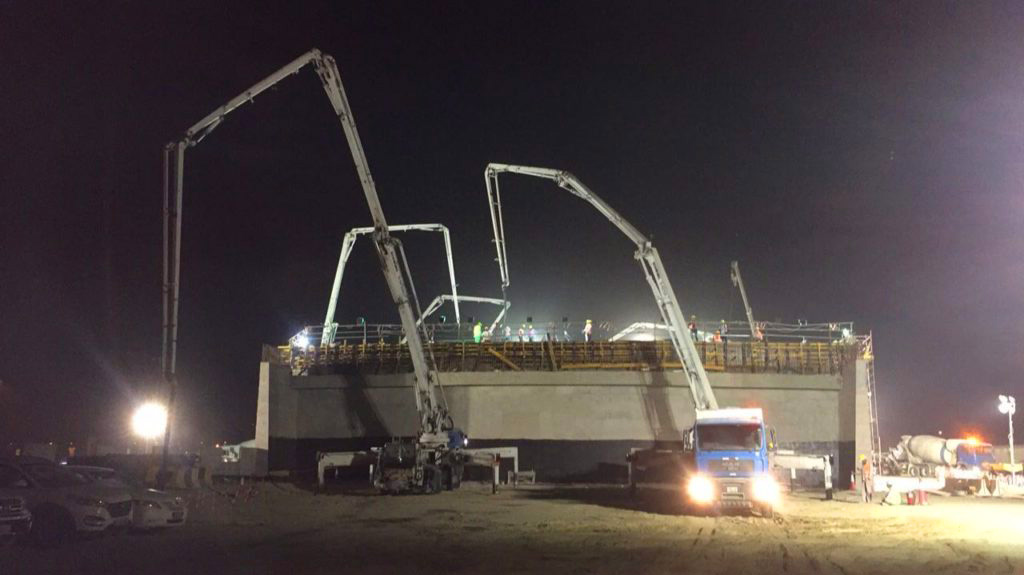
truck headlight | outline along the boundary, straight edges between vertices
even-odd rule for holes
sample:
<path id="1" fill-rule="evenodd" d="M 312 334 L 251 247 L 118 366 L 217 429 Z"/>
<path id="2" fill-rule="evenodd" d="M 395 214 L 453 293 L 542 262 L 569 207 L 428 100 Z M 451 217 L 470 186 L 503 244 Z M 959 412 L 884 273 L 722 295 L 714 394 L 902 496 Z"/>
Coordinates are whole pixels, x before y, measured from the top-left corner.
<path id="1" fill-rule="evenodd" d="M 704 475 L 698 474 L 691 477 L 687 484 L 687 492 L 689 499 L 698 504 L 706 504 L 712 502 L 715 494 L 714 486 L 710 478 Z"/>
<path id="2" fill-rule="evenodd" d="M 752 487 L 752 496 L 756 501 L 773 504 L 777 504 L 780 499 L 780 489 L 778 484 L 775 479 L 769 476 L 759 476 L 754 481 Z"/>

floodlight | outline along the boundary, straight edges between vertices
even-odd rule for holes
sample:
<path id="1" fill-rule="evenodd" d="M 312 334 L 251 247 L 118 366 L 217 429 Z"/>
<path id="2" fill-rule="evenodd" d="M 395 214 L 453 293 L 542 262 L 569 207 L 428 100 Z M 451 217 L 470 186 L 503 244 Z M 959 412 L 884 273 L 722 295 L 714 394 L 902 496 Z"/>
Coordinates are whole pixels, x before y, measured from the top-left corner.
<path id="1" fill-rule="evenodd" d="M 163 405 L 155 402 L 152 402 L 141 405 L 135 412 L 132 418 L 132 428 L 134 433 L 138 436 L 145 439 L 154 439 L 161 436 L 165 432 L 168 416 L 167 408 Z"/>

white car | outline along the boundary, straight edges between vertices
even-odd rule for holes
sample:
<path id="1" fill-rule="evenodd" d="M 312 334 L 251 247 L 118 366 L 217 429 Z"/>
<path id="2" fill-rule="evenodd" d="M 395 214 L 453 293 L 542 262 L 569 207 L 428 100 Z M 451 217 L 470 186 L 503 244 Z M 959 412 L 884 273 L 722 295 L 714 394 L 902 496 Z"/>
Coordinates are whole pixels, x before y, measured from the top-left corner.
<path id="1" fill-rule="evenodd" d="M 85 477 L 94 484 L 128 491 L 132 495 L 133 513 L 132 527 L 136 529 L 147 529 L 179 526 L 184 524 L 187 518 L 187 506 L 182 498 L 156 489 L 148 489 L 129 480 L 113 469 L 103 467 L 76 465 L 68 465 L 68 469 Z"/>
<path id="2" fill-rule="evenodd" d="M 132 522 L 132 510 L 131 497 L 126 490 L 98 485 L 90 483 L 83 477 L 45 459 L 23 456 L 10 458 L 0 458 L 0 486 L 6 494 L 12 492 L 25 501 L 33 519 L 30 535 L 38 542 L 45 545 L 57 544 L 67 539 L 76 532 L 83 533 L 97 533 L 112 527 L 129 527 Z"/>

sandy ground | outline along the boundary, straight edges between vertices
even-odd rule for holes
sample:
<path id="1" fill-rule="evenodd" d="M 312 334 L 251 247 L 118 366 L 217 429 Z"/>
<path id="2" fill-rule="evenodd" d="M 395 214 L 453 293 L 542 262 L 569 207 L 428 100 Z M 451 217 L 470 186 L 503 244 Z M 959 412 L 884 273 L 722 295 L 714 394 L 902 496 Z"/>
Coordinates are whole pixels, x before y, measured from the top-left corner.
<path id="1" fill-rule="evenodd" d="M 781 516 L 773 520 L 754 517 L 703 517 L 686 514 L 677 491 L 645 488 L 634 498 L 618 486 L 529 486 L 492 495 L 482 486 L 471 485 L 461 491 L 431 496 L 387 497 L 358 491 L 317 495 L 288 484 L 264 484 L 248 502 L 205 491 L 193 495 L 191 523 L 185 527 L 153 534 L 123 534 L 76 542 L 52 551 L 17 545 L 0 549 L 0 574 L 175 574 L 438 573 L 778 573 L 897 574 L 1024 573 L 1024 500 L 933 499 L 929 507 L 880 507 L 842 501 L 825 502 L 812 493 L 787 496 Z"/>

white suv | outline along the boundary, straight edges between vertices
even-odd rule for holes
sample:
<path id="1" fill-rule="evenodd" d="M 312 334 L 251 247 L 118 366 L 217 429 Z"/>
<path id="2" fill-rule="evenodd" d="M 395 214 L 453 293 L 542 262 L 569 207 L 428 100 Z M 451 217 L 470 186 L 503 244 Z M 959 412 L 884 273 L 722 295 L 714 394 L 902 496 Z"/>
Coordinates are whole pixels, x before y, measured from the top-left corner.
<path id="1" fill-rule="evenodd" d="M 101 486 L 90 483 L 81 476 L 44 459 L 29 457 L 0 458 L 0 488 L 5 493 L 14 493 L 25 501 L 33 518 L 31 534 L 36 541 L 44 545 L 57 544 L 67 539 L 76 532 L 101 532 L 110 527 L 127 527 L 131 525 L 132 498 L 125 490 Z"/>

